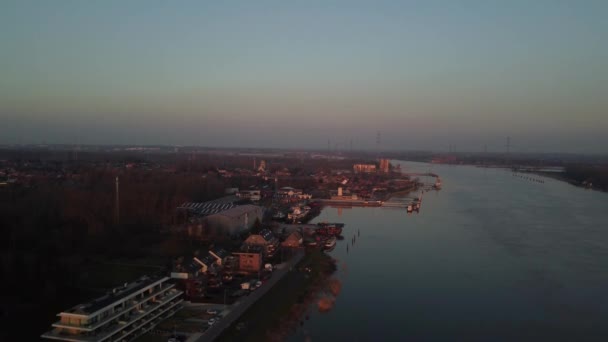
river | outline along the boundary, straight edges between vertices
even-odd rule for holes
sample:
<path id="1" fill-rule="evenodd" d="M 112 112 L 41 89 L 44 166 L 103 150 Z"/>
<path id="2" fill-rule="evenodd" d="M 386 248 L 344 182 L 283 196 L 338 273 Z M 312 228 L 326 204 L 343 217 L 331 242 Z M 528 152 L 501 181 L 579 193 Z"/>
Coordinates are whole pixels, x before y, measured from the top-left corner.
<path id="1" fill-rule="evenodd" d="M 556 180 L 534 176 L 545 183 L 533 182 L 517 177 L 507 170 L 393 161 L 409 172 L 431 172 L 441 175 L 443 190 L 424 193 L 420 213 L 407 214 L 404 209 L 384 208 L 326 208 L 315 221 L 344 222 L 343 239 L 331 254 L 338 260 L 339 269 L 335 275 L 343 284 L 332 311 L 321 313 L 311 306 L 310 317 L 288 341 L 338 341 L 471 341 L 608 340 L 608 194 L 579 188 Z"/>

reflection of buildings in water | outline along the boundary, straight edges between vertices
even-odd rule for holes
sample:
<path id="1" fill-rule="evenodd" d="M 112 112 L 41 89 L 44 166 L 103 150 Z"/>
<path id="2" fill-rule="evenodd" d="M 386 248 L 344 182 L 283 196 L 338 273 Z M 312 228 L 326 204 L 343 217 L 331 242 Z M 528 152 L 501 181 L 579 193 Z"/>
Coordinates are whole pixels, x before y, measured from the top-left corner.
<path id="1" fill-rule="evenodd" d="M 332 205 L 329 207 L 337 209 L 337 212 L 338 216 L 342 216 L 343 212 L 343 209 L 350 209 L 354 208 L 352 206 L 342 205 Z"/>
<path id="2" fill-rule="evenodd" d="M 329 297 L 323 297 L 319 299 L 318 304 L 318 310 L 323 313 L 331 310 L 335 304 L 335 299 L 332 297 L 327 296 Z"/>
<path id="3" fill-rule="evenodd" d="M 336 278 L 330 278 L 327 283 L 327 285 L 325 289 L 321 291 L 320 297 L 317 304 L 319 312 L 327 312 L 333 309 L 337 297 L 341 291 L 342 285 L 340 281 Z"/>
<path id="4" fill-rule="evenodd" d="M 297 334 L 302 334 L 305 340 L 309 339 L 310 335 L 305 326 L 305 320 L 309 321 L 309 312 L 315 305 L 320 312 L 328 312 L 334 307 L 337 297 L 341 290 L 342 285 L 340 280 L 329 275 L 318 284 L 313 286 L 310 290 L 299 303 L 293 305 L 289 312 L 277 327 L 271 330 L 266 337 L 272 337 L 272 340 L 286 340 L 288 336 L 293 336 Z"/>
<path id="5" fill-rule="evenodd" d="M 328 287 L 330 293 L 335 297 L 337 297 L 341 291 L 342 285 L 342 284 L 340 280 L 336 278 L 333 278 L 329 280 Z"/>

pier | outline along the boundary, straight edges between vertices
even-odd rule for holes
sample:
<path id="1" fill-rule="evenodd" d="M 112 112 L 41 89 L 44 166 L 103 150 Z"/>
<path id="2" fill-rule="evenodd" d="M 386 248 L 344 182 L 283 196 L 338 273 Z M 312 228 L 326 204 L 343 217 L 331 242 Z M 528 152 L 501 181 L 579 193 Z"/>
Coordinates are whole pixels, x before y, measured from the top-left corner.
<path id="1" fill-rule="evenodd" d="M 343 199 L 339 200 L 323 199 L 317 199 L 316 201 L 322 204 L 327 205 L 336 205 L 359 206 L 365 206 L 378 207 L 383 205 L 383 202 L 378 200 L 374 201 L 356 200 L 351 200 Z"/>
<path id="2" fill-rule="evenodd" d="M 407 207 L 409 203 L 408 202 L 396 201 L 387 201 L 382 204 L 383 207 L 401 208 L 405 208 Z"/>
<path id="3" fill-rule="evenodd" d="M 371 207 L 379 207 L 402 208 L 408 208 L 406 207 L 412 203 L 409 201 L 397 201 L 393 200 L 385 201 L 371 201 L 351 200 L 353 201 L 345 200 L 337 200 L 319 199 L 318 202 L 325 205 L 338 206 L 347 206 L 354 207 L 352 206 Z"/>

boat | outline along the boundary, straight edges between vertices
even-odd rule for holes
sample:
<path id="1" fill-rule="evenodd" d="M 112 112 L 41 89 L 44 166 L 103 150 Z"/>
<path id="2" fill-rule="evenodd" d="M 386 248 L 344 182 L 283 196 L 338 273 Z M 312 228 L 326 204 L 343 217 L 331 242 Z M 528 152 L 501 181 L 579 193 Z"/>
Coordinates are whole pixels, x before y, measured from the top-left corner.
<path id="1" fill-rule="evenodd" d="M 335 247 L 336 245 L 336 239 L 335 237 L 331 237 L 325 241 L 324 248 L 327 249 L 331 249 Z"/>
<path id="2" fill-rule="evenodd" d="M 438 190 L 441 189 L 441 181 L 439 177 L 437 177 L 437 179 L 434 185 L 434 188 Z"/>
<path id="3" fill-rule="evenodd" d="M 306 245 L 312 247 L 317 246 L 317 241 L 313 241 L 315 240 L 311 241 L 310 241 L 306 243 Z"/>
<path id="4" fill-rule="evenodd" d="M 285 219 L 286 215 L 282 212 L 280 212 L 280 211 L 276 213 L 271 217 L 275 220 L 281 220 Z"/>
<path id="5" fill-rule="evenodd" d="M 407 212 L 410 213 L 413 211 L 413 208 L 411 204 L 407 206 Z"/>
<path id="6" fill-rule="evenodd" d="M 342 223 L 318 223 L 318 227 L 315 231 L 317 234 L 322 235 L 330 235 L 337 236 L 341 235 L 344 224 Z"/>

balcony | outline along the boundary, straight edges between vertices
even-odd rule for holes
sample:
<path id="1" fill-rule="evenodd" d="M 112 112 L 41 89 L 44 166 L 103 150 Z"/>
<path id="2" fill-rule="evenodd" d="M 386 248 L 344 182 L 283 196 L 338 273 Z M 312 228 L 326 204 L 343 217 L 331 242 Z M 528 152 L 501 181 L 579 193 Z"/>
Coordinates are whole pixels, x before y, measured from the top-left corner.
<path id="1" fill-rule="evenodd" d="M 171 295 L 164 296 L 164 300 L 152 303 L 144 310 L 139 310 L 132 314 L 126 319 L 122 321 L 111 323 L 104 327 L 93 332 L 87 332 L 77 335 L 71 335 L 61 332 L 58 328 L 44 334 L 42 337 L 52 339 L 57 339 L 78 342 L 84 342 L 105 341 L 113 337 L 122 340 L 132 333 L 138 330 L 167 312 L 181 303 L 184 299 L 178 298 L 182 293 L 178 291 L 174 290 Z M 152 323 L 155 325 L 160 321 Z M 120 334 L 116 336 L 113 335 Z"/>
<path id="2" fill-rule="evenodd" d="M 169 294 L 162 294 L 166 291 L 172 292 L 171 291 L 175 284 L 162 284 L 161 288 L 144 297 L 140 299 L 135 299 L 125 300 L 125 303 L 127 303 L 127 307 L 117 310 L 110 315 L 95 323 L 91 324 L 79 325 L 67 323 L 63 323 L 59 321 L 51 325 L 57 328 L 63 328 L 72 329 L 91 332 L 106 324 L 110 321 L 116 318 L 140 304 L 144 303 L 150 299 L 155 296 L 159 296 L 160 299 Z"/>

